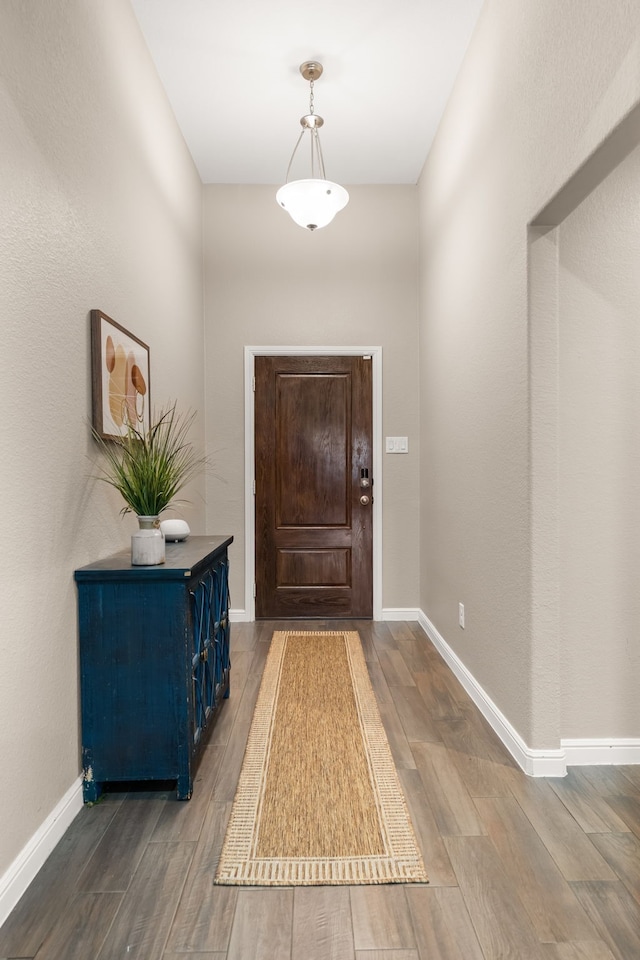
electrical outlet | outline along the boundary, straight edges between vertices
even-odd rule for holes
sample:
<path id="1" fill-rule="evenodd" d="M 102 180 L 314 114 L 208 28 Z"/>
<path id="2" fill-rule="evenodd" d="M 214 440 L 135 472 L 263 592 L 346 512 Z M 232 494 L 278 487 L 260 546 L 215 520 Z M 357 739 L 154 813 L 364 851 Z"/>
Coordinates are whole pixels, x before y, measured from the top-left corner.
<path id="1" fill-rule="evenodd" d="M 459 625 L 463 630 L 465 627 L 465 609 L 463 603 L 459 603 Z"/>

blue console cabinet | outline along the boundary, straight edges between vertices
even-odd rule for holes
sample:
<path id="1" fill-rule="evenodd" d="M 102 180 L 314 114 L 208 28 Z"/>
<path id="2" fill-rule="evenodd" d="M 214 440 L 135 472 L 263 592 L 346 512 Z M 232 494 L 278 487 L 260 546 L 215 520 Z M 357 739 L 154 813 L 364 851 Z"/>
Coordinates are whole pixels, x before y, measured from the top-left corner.
<path id="1" fill-rule="evenodd" d="M 234 537 L 190 537 L 184 542 L 166 544 L 166 563 L 156 566 L 131 566 L 129 549 L 74 571 L 78 592 L 84 801 L 96 801 L 106 782 L 176 780 L 178 799 L 190 799 L 193 787 L 193 775 L 203 740 L 230 689 L 228 560 L 227 549 Z"/>

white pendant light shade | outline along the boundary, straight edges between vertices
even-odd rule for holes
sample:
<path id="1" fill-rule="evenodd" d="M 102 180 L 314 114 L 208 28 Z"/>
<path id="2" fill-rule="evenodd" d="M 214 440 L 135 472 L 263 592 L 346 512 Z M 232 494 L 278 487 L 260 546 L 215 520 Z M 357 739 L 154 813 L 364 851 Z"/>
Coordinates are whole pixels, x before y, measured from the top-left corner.
<path id="1" fill-rule="evenodd" d="M 295 223 L 312 231 L 325 226 L 331 222 L 336 214 L 347 205 L 349 198 L 347 190 L 337 183 L 324 179 L 303 179 L 288 182 L 277 191 L 276 198 L 279 205 L 289 213 Z"/>

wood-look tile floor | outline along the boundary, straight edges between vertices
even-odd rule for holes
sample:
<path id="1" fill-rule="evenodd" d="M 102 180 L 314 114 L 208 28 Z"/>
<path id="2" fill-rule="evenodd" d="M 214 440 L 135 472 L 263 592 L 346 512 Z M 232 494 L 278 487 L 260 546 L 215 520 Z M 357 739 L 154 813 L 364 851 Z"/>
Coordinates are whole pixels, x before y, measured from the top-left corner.
<path id="1" fill-rule="evenodd" d="M 640 956 L 640 767 L 573 767 L 565 779 L 532 780 L 519 770 L 417 624 L 316 621 L 296 625 L 303 629 L 359 629 L 386 730 L 430 877 L 430 885 L 273 888 L 213 887 L 212 880 L 232 802 L 272 629 L 291 629 L 292 623 L 232 624 L 232 694 L 209 738 L 191 802 L 177 802 L 172 792 L 109 793 L 101 803 L 83 809 L 0 931 L 0 958 L 48 960 L 394 960 L 637 960 Z"/>

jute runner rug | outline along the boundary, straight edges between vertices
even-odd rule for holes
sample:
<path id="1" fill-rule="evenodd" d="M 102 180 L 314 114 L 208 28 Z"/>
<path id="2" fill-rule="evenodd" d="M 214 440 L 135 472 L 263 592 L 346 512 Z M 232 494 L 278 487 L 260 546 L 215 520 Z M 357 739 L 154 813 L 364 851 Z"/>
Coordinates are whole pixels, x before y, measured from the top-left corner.
<path id="1" fill-rule="evenodd" d="M 357 632 L 315 632 L 283 631 L 274 633 L 255 710 L 239 782 L 215 880 L 217 884 L 273 885 L 353 884 L 428 882 L 373 692 Z"/>

